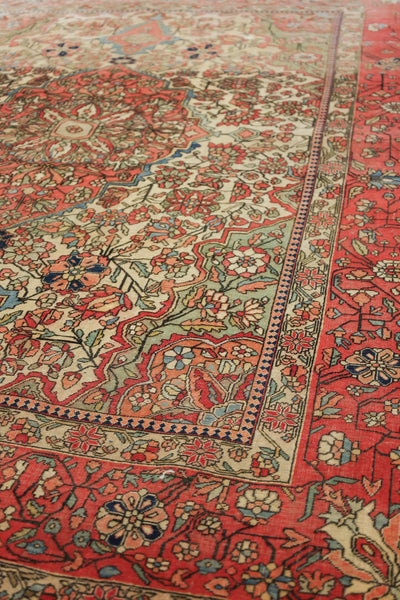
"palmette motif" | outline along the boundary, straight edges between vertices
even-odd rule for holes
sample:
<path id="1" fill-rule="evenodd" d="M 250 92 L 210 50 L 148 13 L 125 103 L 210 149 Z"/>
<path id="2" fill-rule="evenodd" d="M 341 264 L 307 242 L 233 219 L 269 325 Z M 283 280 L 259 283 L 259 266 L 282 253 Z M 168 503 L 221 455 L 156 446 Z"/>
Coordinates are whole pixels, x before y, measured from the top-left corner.
<path id="1" fill-rule="evenodd" d="M 99 4 L 95 9 L 66 2 L 63 10 L 42 4 L 36 11 L 15 4 L 0 35 L 2 55 L 1 89 L 0 368 L 0 484 L 1 598 L 43 600 L 241 598 L 341 598 L 397 600 L 400 596 L 397 475 L 400 453 L 397 394 L 400 366 L 396 329 L 400 275 L 397 247 L 397 89 L 396 28 L 390 11 L 368 9 L 362 34 L 362 10 L 358 4 L 265 10 L 264 4 L 190 7 Z M 363 34 L 365 42 L 357 91 L 358 48 Z"/>

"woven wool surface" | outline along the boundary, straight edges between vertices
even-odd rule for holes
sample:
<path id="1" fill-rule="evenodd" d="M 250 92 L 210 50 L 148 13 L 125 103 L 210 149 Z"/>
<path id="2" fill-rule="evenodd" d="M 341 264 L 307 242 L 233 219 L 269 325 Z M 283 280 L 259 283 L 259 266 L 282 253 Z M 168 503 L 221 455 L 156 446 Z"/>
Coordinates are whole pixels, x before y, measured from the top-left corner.
<path id="1" fill-rule="evenodd" d="M 350 1 L 162 1 L 144 2 L 12 1 L 1 6 L 0 19 L 0 600 L 281 600 L 400 600 L 400 326 L 400 11 L 396 3 Z"/>

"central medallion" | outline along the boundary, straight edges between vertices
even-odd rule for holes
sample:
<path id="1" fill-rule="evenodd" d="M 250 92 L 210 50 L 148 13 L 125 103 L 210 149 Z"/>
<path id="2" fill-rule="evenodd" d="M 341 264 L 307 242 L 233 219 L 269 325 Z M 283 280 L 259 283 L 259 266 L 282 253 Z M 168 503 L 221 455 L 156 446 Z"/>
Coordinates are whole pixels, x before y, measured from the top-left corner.
<path id="1" fill-rule="evenodd" d="M 189 148 L 192 142 L 206 134 L 192 117 L 187 107 L 187 91 L 179 89 L 166 89 L 166 82 L 126 69 L 114 69 L 106 68 L 99 71 L 87 72 L 59 79 L 42 88 L 22 88 L 8 102 L 0 107 L 0 146 L 13 158 L 26 162 L 50 162 L 54 164 L 84 165 L 89 163 L 91 167 L 99 169 L 110 181 L 122 176 L 124 181 L 130 181 L 149 164 L 164 159 L 177 150 Z"/>
<path id="2" fill-rule="evenodd" d="M 91 123 L 83 121 L 78 120 L 66 119 L 62 119 L 56 126 L 51 133 L 54 137 L 67 139 L 72 140 L 78 140 L 87 139 L 91 137 L 95 131 L 98 125 L 97 123 Z M 60 115 L 61 119 L 63 117 Z"/>

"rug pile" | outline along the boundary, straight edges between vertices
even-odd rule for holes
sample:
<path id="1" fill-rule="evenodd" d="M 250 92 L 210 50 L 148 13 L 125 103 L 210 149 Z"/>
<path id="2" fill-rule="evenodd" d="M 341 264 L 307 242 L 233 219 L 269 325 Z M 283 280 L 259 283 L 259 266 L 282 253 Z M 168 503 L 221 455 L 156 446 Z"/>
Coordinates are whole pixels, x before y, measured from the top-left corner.
<path id="1" fill-rule="evenodd" d="M 354 0 L 276 2 L 260 0 L 139 1 L 11 0 L 0 15 L 0 600 L 314 600 L 400 600 L 400 249 L 400 41 L 400 12 L 395 3 Z"/>

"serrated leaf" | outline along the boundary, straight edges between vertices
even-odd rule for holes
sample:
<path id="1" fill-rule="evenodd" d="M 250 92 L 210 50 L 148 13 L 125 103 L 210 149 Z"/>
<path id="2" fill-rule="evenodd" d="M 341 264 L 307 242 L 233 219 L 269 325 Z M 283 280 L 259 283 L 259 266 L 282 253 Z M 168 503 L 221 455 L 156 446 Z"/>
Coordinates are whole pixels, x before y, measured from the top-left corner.
<path id="1" fill-rule="evenodd" d="M 16 320 L 17 317 L 22 314 L 22 311 L 15 311 L 14 313 L 4 314 L 4 315 L 0 317 L 0 324 L 4 324 L 2 325 L 8 324 Z"/>
<path id="2" fill-rule="evenodd" d="M 121 268 L 118 266 L 113 273 L 110 278 L 111 282 L 115 284 L 117 281 L 118 277 L 121 272 Z"/>
<path id="3" fill-rule="evenodd" d="M 103 329 L 98 329 L 91 332 L 90 332 L 86 338 L 85 342 L 88 347 L 94 347 L 100 344 L 101 341 L 104 336 L 104 332 Z"/>
<path id="4" fill-rule="evenodd" d="M 85 508 L 84 507 L 80 507 L 72 513 L 72 516 L 79 516 L 84 518 L 87 516 L 87 512 Z"/>
<path id="5" fill-rule="evenodd" d="M 374 527 L 380 531 L 389 524 L 389 520 L 388 519 L 384 513 L 380 512 L 376 516 L 374 520 Z"/>
<path id="6" fill-rule="evenodd" d="M 32 458 L 36 460 L 37 464 L 41 464 L 42 463 L 49 466 L 54 468 L 56 467 L 56 463 L 54 459 L 45 456 L 39 455 L 33 455 Z"/>
<path id="7" fill-rule="evenodd" d="M 360 186 L 354 186 L 350 189 L 349 194 L 349 198 L 352 199 L 363 192 L 364 190 L 364 188 Z"/>
<path id="8" fill-rule="evenodd" d="M 85 464 L 85 469 L 87 472 L 87 473 L 91 475 L 98 471 L 100 468 L 100 464 L 97 464 L 93 467 L 90 466 L 90 464 Z"/>
<path id="9" fill-rule="evenodd" d="M 390 314 L 394 314 L 396 311 L 396 307 L 394 303 L 391 299 L 385 297 L 383 300 L 383 303 L 384 305 L 387 309 Z"/>
<path id="10" fill-rule="evenodd" d="M 329 407 L 328 408 L 324 408 L 322 411 L 324 415 L 333 415 L 339 413 L 337 412 L 341 412 L 341 409 L 337 408 Z"/>
<path id="11" fill-rule="evenodd" d="M 134 487 L 138 487 L 138 477 L 135 475 L 131 473 L 127 473 L 124 479 L 123 486 L 124 488 L 128 487 L 129 484 L 133 486 Z"/>
<path id="12" fill-rule="evenodd" d="M 327 540 L 328 546 L 328 548 L 332 550 L 343 550 L 343 546 L 338 542 L 335 540 L 329 539 Z"/>
<path id="13" fill-rule="evenodd" d="M 274 275 L 277 277 L 279 277 L 279 275 L 278 271 L 274 268 L 273 268 L 271 264 L 268 265 L 268 270 Z"/>
<path id="14" fill-rule="evenodd" d="M 181 327 L 186 330 L 193 329 L 201 331 L 202 330 L 209 332 L 215 330 L 223 330 L 227 328 L 222 321 L 218 321 L 212 322 L 203 321 L 200 319 L 192 321 L 188 320 L 182 323 Z"/>
<path id="15" fill-rule="evenodd" d="M 135 261 L 132 263 L 132 267 L 141 275 L 146 278 L 150 277 L 150 273 L 147 268 L 145 264 L 140 261 Z"/>
<path id="16" fill-rule="evenodd" d="M 140 308 L 144 309 L 148 309 L 152 310 L 156 308 L 156 305 L 151 300 L 140 298 L 138 298 L 137 303 Z"/>
<path id="17" fill-rule="evenodd" d="M 26 505 L 27 510 L 32 517 L 33 519 L 37 519 L 42 513 L 44 509 L 44 506 L 39 505 L 35 500 L 29 499 Z"/>
<path id="18" fill-rule="evenodd" d="M 117 430 L 116 434 L 117 438 L 123 443 L 126 443 L 127 439 L 125 435 L 122 432 L 118 432 Z"/>

